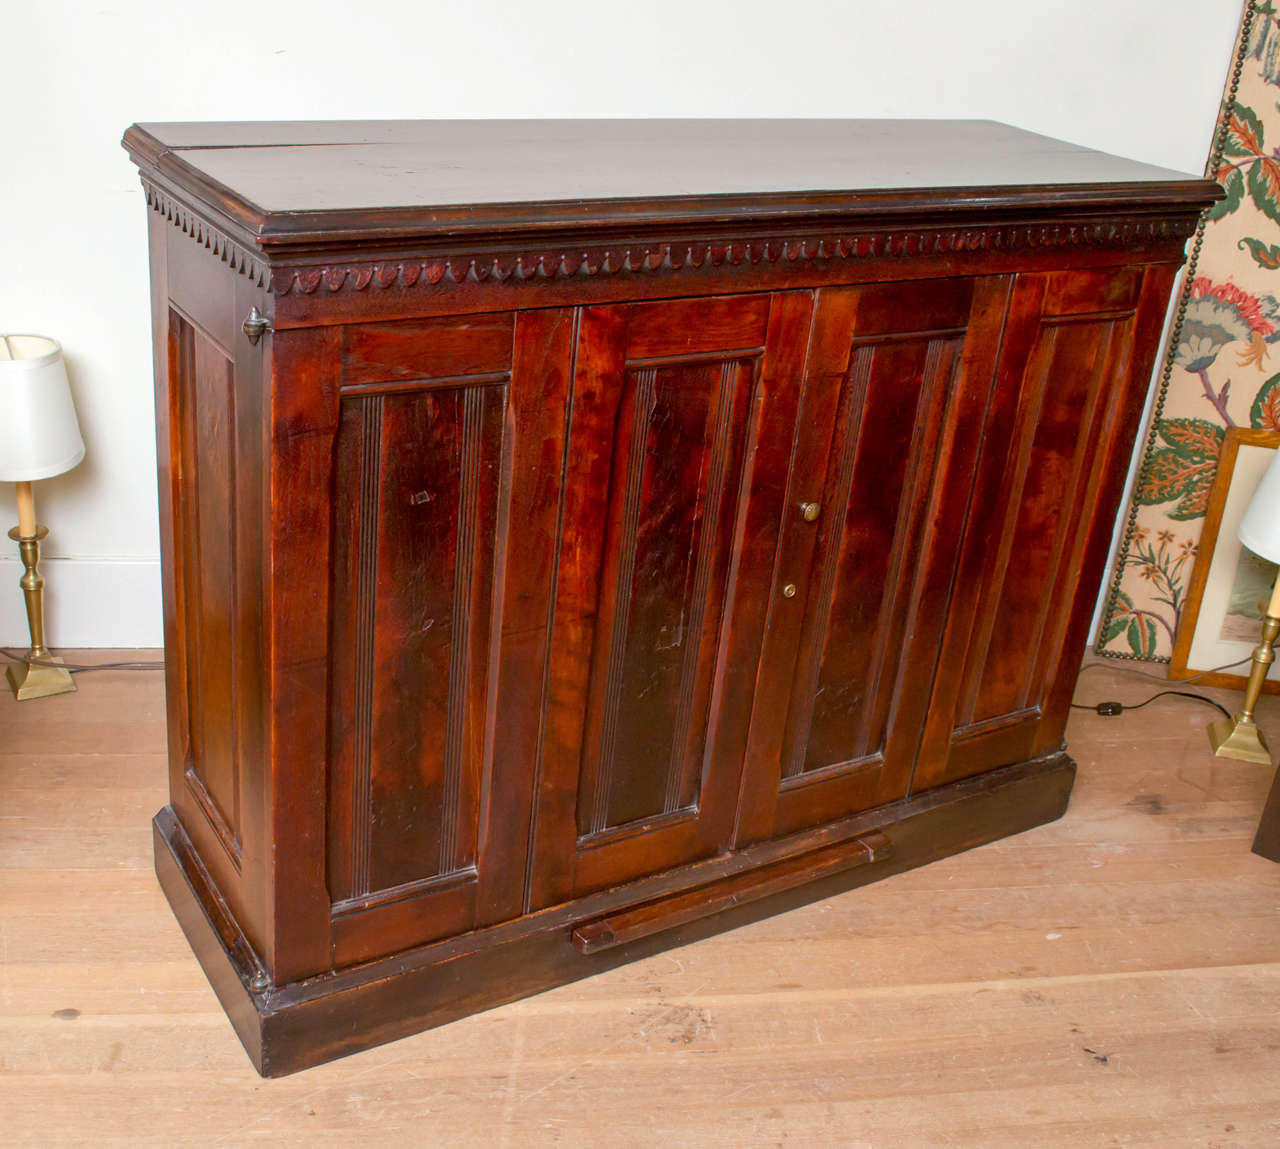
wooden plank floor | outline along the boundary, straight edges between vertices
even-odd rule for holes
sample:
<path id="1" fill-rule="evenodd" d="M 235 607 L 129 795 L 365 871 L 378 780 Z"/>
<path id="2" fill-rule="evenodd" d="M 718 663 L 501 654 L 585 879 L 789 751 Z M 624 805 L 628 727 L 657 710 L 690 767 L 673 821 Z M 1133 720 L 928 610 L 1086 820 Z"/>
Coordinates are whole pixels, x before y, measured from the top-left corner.
<path id="1" fill-rule="evenodd" d="M 1251 854 L 1249 844 L 1271 777 L 1267 768 L 1210 757 L 1203 731 L 1210 709 L 1170 699 L 1116 719 L 1076 711 L 1069 738 L 1081 772 L 1069 814 L 1058 823 L 727 935 L 280 1081 L 257 1079 L 168 911 L 151 873 L 149 818 L 164 801 L 163 698 L 157 673 L 102 672 L 81 676 L 79 694 L 22 704 L 0 699 L 0 1143 L 24 1146 L 454 1146 L 869 1147 L 1280 1146 L 1280 867 Z M 1107 666 L 1084 675 L 1081 697 L 1137 700 L 1154 688 Z M 1262 721 L 1280 747 L 1280 701 L 1264 699 Z"/>

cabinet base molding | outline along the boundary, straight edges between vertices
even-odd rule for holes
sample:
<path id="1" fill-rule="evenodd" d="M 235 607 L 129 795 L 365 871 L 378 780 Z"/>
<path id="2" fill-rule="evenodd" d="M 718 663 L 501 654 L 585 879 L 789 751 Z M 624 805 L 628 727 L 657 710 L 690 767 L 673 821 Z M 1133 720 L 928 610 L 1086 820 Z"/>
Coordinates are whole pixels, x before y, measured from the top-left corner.
<path id="1" fill-rule="evenodd" d="M 268 985 L 263 968 L 213 884 L 171 808 L 165 807 L 154 819 L 156 869 L 160 883 L 194 951 L 256 1068 L 265 1077 L 283 1076 L 843 892 L 1057 819 L 1066 811 L 1076 766 L 1065 753 L 1057 753 L 955 782 L 806 833 L 752 847 L 393 956 L 280 986 Z"/>

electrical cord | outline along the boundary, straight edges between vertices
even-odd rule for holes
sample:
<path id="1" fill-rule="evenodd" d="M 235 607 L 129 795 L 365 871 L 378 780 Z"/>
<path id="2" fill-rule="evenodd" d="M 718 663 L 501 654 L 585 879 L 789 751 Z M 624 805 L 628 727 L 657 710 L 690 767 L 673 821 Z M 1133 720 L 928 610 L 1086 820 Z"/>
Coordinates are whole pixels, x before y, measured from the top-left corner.
<path id="1" fill-rule="evenodd" d="M 1070 703 L 1073 709 L 1091 710 L 1102 716 L 1115 717 L 1127 711 L 1140 709 L 1162 697 L 1173 696 L 1191 699 L 1214 707 L 1229 719 L 1233 716 L 1224 706 L 1209 697 L 1189 691 L 1177 690 L 1163 690 L 1138 703 L 1126 704 L 1110 700 L 1094 704 Z M 1251 656 L 1231 663 L 1208 669 L 1186 679 L 1177 680 L 1181 683 L 1189 684 L 1212 674 L 1244 665 L 1252 660 Z M 1108 668 L 1115 669 L 1153 682 L 1165 682 L 1170 680 L 1121 666 Z M 1090 663 L 1083 667 L 1081 673 L 1097 667 L 1108 666 L 1104 663 Z"/>
<path id="2" fill-rule="evenodd" d="M 1170 681 L 1168 677 L 1162 677 L 1144 672 L 1122 664 L 1099 661 L 1087 663 L 1081 667 L 1080 674 L 1097 669 L 1106 669 L 1124 673 L 1150 681 L 1162 683 Z M 1252 661 L 1251 655 L 1236 661 L 1199 672 L 1187 678 L 1174 680 L 1184 685 L 1192 683 L 1212 674 L 1242 666 Z"/>
<path id="3" fill-rule="evenodd" d="M 1132 704 L 1124 704 L 1114 701 L 1107 701 L 1091 705 L 1087 704 L 1071 703 L 1072 708 L 1093 711 L 1102 716 L 1113 717 L 1129 711 L 1141 709 L 1162 697 L 1171 696 L 1181 697 L 1204 703 L 1214 707 L 1229 719 L 1233 716 L 1226 708 L 1216 701 L 1205 696 L 1191 692 L 1167 690 L 1158 692 L 1140 703 Z"/>
<path id="4" fill-rule="evenodd" d="M 9 650 L 0 649 L 0 655 L 14 662 L 25 662 L 31 665 L 54 667 L 66 670 L 73 674 L 102 670 L 149 670 L 162 669 L 166 663 L 162 661 L 127 661 L 97 664 L 82 664 L 35 660 L 16 654 Z"/>

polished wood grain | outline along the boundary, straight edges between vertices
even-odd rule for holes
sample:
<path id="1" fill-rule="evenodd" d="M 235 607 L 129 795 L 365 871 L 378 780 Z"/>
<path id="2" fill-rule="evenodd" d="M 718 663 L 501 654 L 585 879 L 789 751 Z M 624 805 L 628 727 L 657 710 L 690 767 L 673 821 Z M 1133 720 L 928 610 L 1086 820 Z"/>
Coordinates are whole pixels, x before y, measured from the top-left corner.
<path id="1" fill-rule="evenodd" d="M 723 691 L 731 565 L 749 518 L 778 515 L 775 506 L 760 507 L 742 486 L 746 459 L 785 450 L 786 434 L 763 441 L 763 428 L 792 417 L 810 302 L 799 294 L 642 305 L 625 309 L 592 309 L 583 316 L 569 442 L 542 793 L 537 813 L 533 904 L 546 904 L 660 870 L 724 849 L 730 839 L 740 781 L 739 763 L 708 740 L 723 733 L 729 714 L 745 714 L 750 696 Z"/>
<path id="2" fill-rule="evenodd" d="M 797 431 L 753 718 L 738 840 L 752 840 L 801 828 L 901 797 L 908 791 L 919 736 L 915 721 L 889 718 L 928 693 L 942 620 L 936 609 L 921 614 L 919 588 L 932 565 L 953 565 L 955 544 L 941 541 L 951 524 L 936 504 L 944 497 L 963 508 L 969 486 L 961 475 L 944 476 L 955 488 L 941 486 L 958 419 L 972 419 L 976 412 L 957 402 L 965 331 L 975 296 L 973 281 L 959 279 L 820 292 Z M 819 517 L 806 521 L 800 507 L 812 501 Z"/>
<path id="3" fill-rule="evenodd" d="M 264 1081 L 255 1074 L 153 878 L 148 816 L 167 797 L 164 689 L 159 673 L 82 675 L 78 694 L 27 705 L 0 698 L 0 788 L 5 816 L 0 834 L 0 1039 L 5 1050 L 0 1095 L 7 1144 L 29 1149 L 78 1146 L 163 1147 L 183 1145 L 421 1146 L 425 1128 L 440 1146 L 596 1146 L 606 1106 L 615 1146 L 863 1145 L 886 1149 L 949 1145 L 967 1149 L 1095 1149 L 1101 1140 L 1153 1149 L 1263 1148 L 1279 1137 L 1280 978 L 1280 869 L 1248 850 L 1274 773 L 1266 767 L 1211 757 L 1202 733 L 1211 710 L 1170 699 L 1113 720 L 1075 711 L 1066 732 L 1081 765 L 1069 812 L 1060 822 L 485 1013 L 288 1078 Z M 1141 701 L 1153 687 L 1110 664 L 1081 678 L 1079 698 Z M 1280 743 L 1280 709 L 1269 695 L 1257 711 L 1266 736 Z M 139 652 L 63 652 L 76 661 L 139 656 Z M 1231 707 L 1239 693 L 1208 691 Z"/>
<path id="4" fill-rule="evenodd" d="M 1153 268 L 1145 280 L 1131 273 L 1114 277 L 1093 272 L 1020 277 L 1013 291 L 987 419 L 988 432 L 981 455 L 942 649 L 940 673 L 913 784 L 924 787 L 986 769 L 995 761 L 1013 761 L 1060 744 L 1073 676 L 1068 651 L 1079 649 L 1087 622 L 1068 605 L 1101 577 L 1106 545 L 1097 509 L 1117 498 L 1122 455 L 1136 430 L 1141 390 L 1133 381 L 1146 378 L 1154 356 L 1154 334 L 1170 284 L 1167 272 Z"/>
<path id="5" fill-rule="evenodd" d="M 211 208 L 227 214 L 261 241 L 274 246 L 357 237 L 382 239 L 516 227 L 541 230 L 570 222 L 579 227 L 695 218 L 717 222 L 730 218 L 815 218 L 843 211 L 894 213 L 901 208 L 904 189 L 916 192 L 914 207 L 953 206 L 958 198 L 985 208 L 1177 202 L 1204 181 L 986 120 L 769 120 L 389 121 L 356 123 L 144 124 L 131 127 L 124 140 L 134 159 L 199 195 Z"/>
<path id="6" fill-rule="evenodd" d="M 268 127 L 128 132 L 151 207 L 161 447 L 172 738 L 171 802 L 155 820 L 159 880 L 262 1073 L 288 1073 L 1060 817 L 1075 769 L 1062 748 L 1066 708 L 1168 294 L 1196 214 L 1220 189 L 994 125 L 742 124 L 388 125 Z M 640 913 L 647 925 L 616 947 L 575 949 L 576 929 Z M 824 861 L 872 831 L 889 842 L 870 863 L 835 873 Z M 903 144 L 922 148 L 908 179 Z"/>

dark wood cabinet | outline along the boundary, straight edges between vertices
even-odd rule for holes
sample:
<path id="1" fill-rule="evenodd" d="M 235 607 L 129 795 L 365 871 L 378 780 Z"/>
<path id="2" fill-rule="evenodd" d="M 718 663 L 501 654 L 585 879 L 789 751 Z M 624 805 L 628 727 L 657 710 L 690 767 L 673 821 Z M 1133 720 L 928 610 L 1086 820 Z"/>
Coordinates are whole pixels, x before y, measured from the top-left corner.
<path id="1" fill-rule="evenodd" d="M 1216 186 L 989 124 L 781 122 L 150 125 L 126 133 L 149 201 L 172 798 L 156 820 L 157 872 L 179 918 L 258 1069 L 282 1074 L 882 877 L 1050 819 L 1064 810 L 1074 769 L 1062 746 L 1067 706 L 1172 283 L 1199 211 L 1219 194 Z"/>

